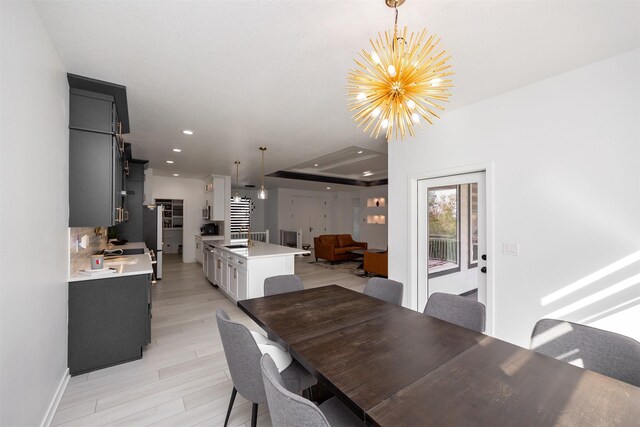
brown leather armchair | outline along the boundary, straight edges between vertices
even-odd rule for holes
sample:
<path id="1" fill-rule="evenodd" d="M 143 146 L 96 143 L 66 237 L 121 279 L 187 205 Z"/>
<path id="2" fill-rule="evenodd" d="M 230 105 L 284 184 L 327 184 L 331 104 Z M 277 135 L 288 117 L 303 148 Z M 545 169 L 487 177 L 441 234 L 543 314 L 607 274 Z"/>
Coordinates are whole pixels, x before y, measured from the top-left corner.
<path id="1" fill-rule="evenodd" d="M 365 274 L 372 273 L 386 277 L 388 277 L 388 252 L 385 251 L 381 253 L 365 252 L 364 255 L 364 270 Z"/>
<path id="2" fill-rule="evenodd" d="M 355 242 L 350 234 L 340 234 L 338 235 L 321 235 L 314 238 L 314 249 L 316 261 L 320 258 L 325 259 L 333 263 L 334 261 L 347 260 L 358 258 L 360 255 L 348 253 L 350 251 L 360 249 L 367 249 L 367 242 Z"/>

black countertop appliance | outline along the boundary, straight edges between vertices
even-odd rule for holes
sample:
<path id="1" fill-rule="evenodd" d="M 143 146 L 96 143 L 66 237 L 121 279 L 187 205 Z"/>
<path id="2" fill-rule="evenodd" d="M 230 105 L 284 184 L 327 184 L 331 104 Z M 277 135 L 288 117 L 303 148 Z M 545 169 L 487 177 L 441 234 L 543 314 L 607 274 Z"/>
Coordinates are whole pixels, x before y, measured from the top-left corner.
<path id="1" fill-rule="evenodd" d="M 201 234 L 204 235 L 218 235 L 219 233 L 219 228 L 218 224 L 214 223 L 205 223 L 201 228 Z"/>

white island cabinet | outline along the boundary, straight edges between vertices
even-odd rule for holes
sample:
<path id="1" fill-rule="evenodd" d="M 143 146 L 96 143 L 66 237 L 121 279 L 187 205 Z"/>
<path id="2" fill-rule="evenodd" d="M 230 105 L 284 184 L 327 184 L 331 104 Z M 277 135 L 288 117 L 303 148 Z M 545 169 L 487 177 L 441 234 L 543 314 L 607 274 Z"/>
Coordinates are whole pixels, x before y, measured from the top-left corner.
<path id="1" fill-rule="evenodd" d="M 215 246 L 213 272 L 210 267 L 207 276 L 210 282 L 214 284 L 234 302 L 246 299 L 264 296 L 263 287 L 265 278 L 278 275 L 289 274 L 294 274 L 294 257 L 298 254 L 308 254 L 308 251 L 260 242 L 253 242 L 253 246 L 249 247 L 234 248 L 234 244 L 229 245 L 213 242 L 207 242 L 208 245 Z"/>

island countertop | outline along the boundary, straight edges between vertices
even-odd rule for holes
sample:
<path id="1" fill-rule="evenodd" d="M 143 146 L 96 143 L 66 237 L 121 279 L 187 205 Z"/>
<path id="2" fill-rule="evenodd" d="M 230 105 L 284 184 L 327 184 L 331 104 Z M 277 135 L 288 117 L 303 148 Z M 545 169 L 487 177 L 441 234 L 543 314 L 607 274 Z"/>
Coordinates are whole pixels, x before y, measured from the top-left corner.
<path id="1" fill-rule="evenodd" d="M 226 251 L 238 256 L 249 260 L 253 259 L 285 256 L 303 254 L 309 254 L 311 251 L 267 243 L 254 241 L 252 247 L 242 248 L 229 248 L 228 245 L 234 245 L 234 243 L 228 244 L 213 242 L 206 242 L 207 245 L 213 246 L 218 249 Z"/>

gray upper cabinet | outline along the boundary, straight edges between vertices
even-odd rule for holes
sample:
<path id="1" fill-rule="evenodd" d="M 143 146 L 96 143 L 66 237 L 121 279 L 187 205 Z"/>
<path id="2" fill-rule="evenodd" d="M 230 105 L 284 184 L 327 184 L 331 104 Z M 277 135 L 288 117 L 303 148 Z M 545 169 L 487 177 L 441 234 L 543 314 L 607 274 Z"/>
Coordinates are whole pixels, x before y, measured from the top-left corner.
<path id="1" fill-rule="evenodd" d="M 124 205 L 125 209 L 129 214 L 127 221 L 116 226 L 118 233 L 118 238 L 134 242 L 143 241 L 143 205 L 144 183 L 144 165 L 147 161 L 135 160 L 129 161 L 129 173 L 126 180 L 127 186 L 127 194 Z"/>
<path id="2" fill-rule="evenodd" d="M 113 134 L 117 131 L 114 126 L 116 122 L 114 107 L 114 101 L 112 96 L 75 89 L 72 89 L 70 93 L 70 128 Z"/>
<path id="3" fill-rule="evenodd" d="M 70 129 L 69 174 L 69 198 L 70 208 L 69 225 L 73 227 L 89 227 L 114 225 L 116 218 L 117 198 L 115 194 L 113 174 L 117 167 L 114 157 L 118 151 L 115 139 L 112 135 L 96 133 Z"/>
<path id="4" fill-rule="evenodd" d="M 80 227 L 112 226 L 126 221 L 128 214 L 124 208 L 124 199 L 127 189 L 125 172 L 124 143 L 119 132 L 122 128 L 115 97 L 109 93 L 109 83 L 88 79 L 84 81 L 78 75 L 68 79 L 72 86 L 70 90 L 70 105 L 69 184 L 69 196 L 70 204 L 69 227 Z M 125 87 L 115 85 L 115 89 L 119 94 Z M 93 92 L 91 88 L 108 93 Z M 73 84 L 80 85 L 82 89 L 73 86 Z"/>

